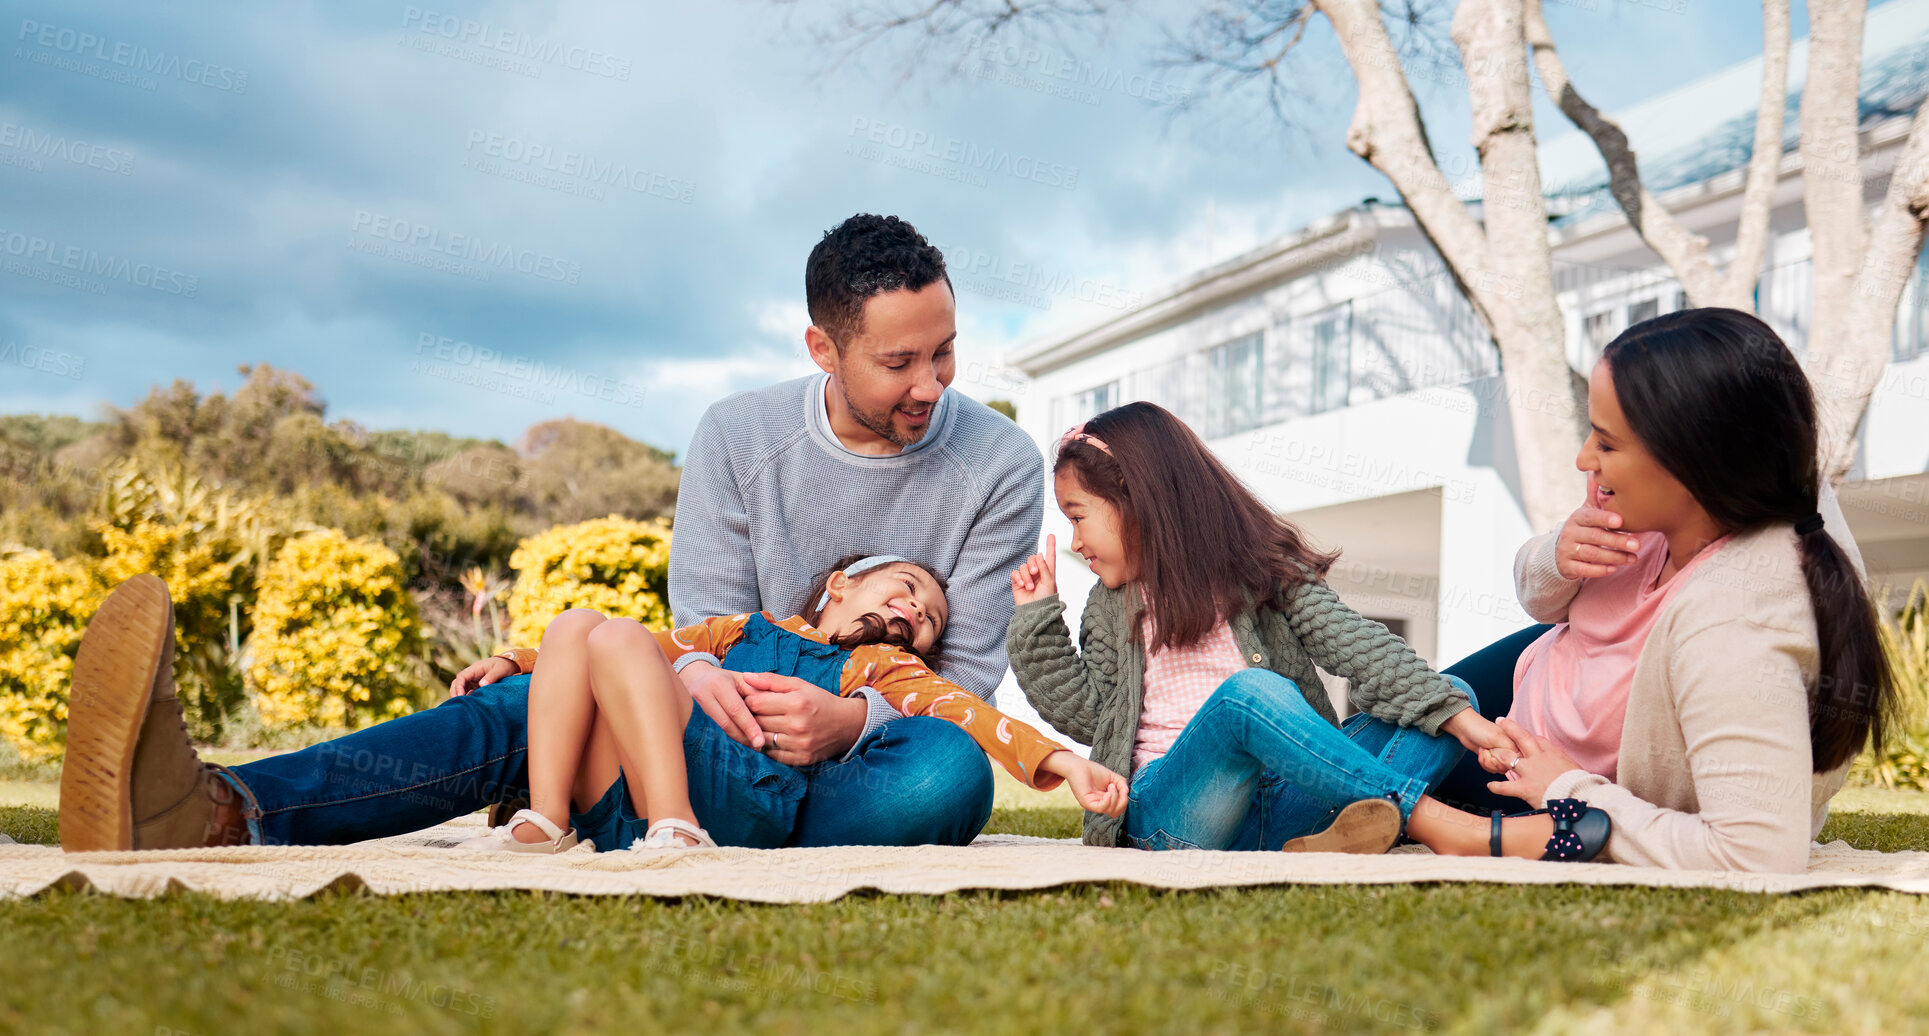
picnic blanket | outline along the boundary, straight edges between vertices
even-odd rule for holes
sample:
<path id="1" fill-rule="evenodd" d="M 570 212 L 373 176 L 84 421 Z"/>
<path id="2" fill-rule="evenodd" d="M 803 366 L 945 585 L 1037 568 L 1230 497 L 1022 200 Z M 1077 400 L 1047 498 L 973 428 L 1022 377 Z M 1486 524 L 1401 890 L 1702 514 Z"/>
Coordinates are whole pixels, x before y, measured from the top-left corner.
<path id="1" fill-rule="evenodd" d="M 1437 856 L 1419 846 L 1406 846 L 1381 856 L 1199 851 L 1152 852 L 1083 846 L 1076 841 L 989 834 L 964 847 L 853 847 L 765 850 L 730 848 L 665 852 L 596 853 L 584 847 L 551 858 L 453 849 L 480 828 L 481 817 L 467 817 L 414 834 L 336 847 L 243 847 L 70 855 L 48 846 L 0 845 L 0 898 L 28 897 L 52 888 L 89 889 L 126 898 L 150 898 L 178 890 L 203 892 L 225 899 L 297 900 L 328 889 L 361 890 L 383 895 L 436 891 L 539 890 L 578 895 L 710 896 L 769 903 L 823 902 L 859 891 L 932 895 L 967 889 L 1028 890 L 1072 884 L 1122 882 L 1172 889 L 1300 884 L 1387 884 L 1465 882 L 1718 888 L 1770 894 L 1848 885 L 1929 894 L 1929 852 L 1882 853 L 1855 849 L 1842 842 L 1814 846 L 1807 874 L 1773 875 Z"/>

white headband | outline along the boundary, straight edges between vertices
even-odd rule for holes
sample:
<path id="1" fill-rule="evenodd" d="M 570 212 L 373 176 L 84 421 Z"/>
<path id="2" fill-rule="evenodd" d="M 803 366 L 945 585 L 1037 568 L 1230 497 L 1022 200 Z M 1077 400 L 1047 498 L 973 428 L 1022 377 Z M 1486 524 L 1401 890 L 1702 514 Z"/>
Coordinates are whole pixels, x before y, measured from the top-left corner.
<path id="1" fill-rule="evenodd" d="M 880 554 L 861 559 L 842 570 L 847 577 L 855 576 L 869 570 L 893 563 L 910 563 L 909 559 L 896 555 Z M 817 603 L 817 610 L 821 613 L 829 601 L 829 590 L 826 589 Z"/>

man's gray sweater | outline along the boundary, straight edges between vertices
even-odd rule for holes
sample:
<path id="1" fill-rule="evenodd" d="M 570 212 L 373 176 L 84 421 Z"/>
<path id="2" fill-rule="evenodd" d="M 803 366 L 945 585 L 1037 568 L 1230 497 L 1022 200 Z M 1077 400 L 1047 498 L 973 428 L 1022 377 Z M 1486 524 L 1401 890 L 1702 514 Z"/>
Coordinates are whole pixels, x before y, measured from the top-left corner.
<path id="1" fill-rule="evenodd" d="M 991 703 L 1006 670 L 1005 631 L 1014 609 L 1008 574 L 1039 547 L 1044 487 L 1042 458 L 1035 444 L 1011 420 L 955 390 L 946 389 L 924 438 L 895 455 L 865 455 L 847 450 L 831 431 L 824 398 L 828 376 L 819 374 L 732 396 L 710 406 L 701 420 L 683 462 L 670 559 L 670 601 L 679 626 L 712 616 L 767 610 L 780 617 L 799 613 L 811 578 L 848 553 L 890 553 L 921 562 L 949 582 L 950 621 L 943 642 L 943 676 Z"/>

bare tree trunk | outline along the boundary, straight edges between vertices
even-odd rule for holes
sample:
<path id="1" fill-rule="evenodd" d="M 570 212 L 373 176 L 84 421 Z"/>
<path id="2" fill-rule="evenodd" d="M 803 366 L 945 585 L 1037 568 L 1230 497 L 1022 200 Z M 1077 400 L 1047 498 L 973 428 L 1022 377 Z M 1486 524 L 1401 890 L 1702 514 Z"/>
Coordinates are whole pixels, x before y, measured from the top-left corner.
<path id="1" fill-rule="evenodd" d="M 1763 75 L 1754 146 L 1738 221 L 1736 255 L 1725 274 L 1711 261 L 1706 237 L 1690 230 L 1660 204 L 1640 181 L 1638 161 L 1621 126 L 1587 102 L 1573 85 L 1545 22 L 1540 0 L 1525 0 L 1525 32 L 1546 92 L 1577 127 L 1590 136 L 1608 168 L 1610 189 L 1635 231 L 1671 268 L 1692 303 L 1701 306 L 1717 305 L 1753 311 L 1753 292 L 1766 251 L 1770 206 L 1778 178 L 1785 107 L 1789 38 L 1788 0 L 1765 0 Z"/>
<path id="2" fill-rule="evenodd" d="M 1822 401 L 1822 448 L 1832 482 L 1839 480 L 1853 461 L 1855 428 L 1861 412 L 1848 410 L 1843 386 L 1861 381 L 1853 371 L 1866 349 L 1849 335 L 1849 319 L 1856 306 L 1856 280 L 1863 267 L 1868 229 L 1859 151 L 1859 79 L 1866 0 L 1811 0 L 1808 72 L 1800 113 L 1805 208 L 1811 243 L 1812 298 L 1806 364 L 1818 389 L 1828 396 Z"/>
<path id="3" fill-rule="evenodd" d="M 1929 122 L 1919 113 L 1898 159 L 1882 207 L 1877 210 L 1857 276 L 1843 334 L 1833 338 L 1810 337 L 1806 366 L 1816 392 L 1822 428 L 1823 472 L 1832 483 L 1840 483 L 1854 463 L 1856 432 L 1889 359 L 1900 297 L 1916 265 L 1923 240 L 1925 218 L 1929 216 Z"/>
<path id="4" fill-rule="evenodd" d="M 1531 118 L 1531 98 L 1518 0 L 1464 0 L 1454 20 L 1454 35 L 1461 48 L 1474 106 L 1474 142 L 1480 153 L 1484 185 L 1484 230 L 1440 174 L 1408 83 L 1375 0 L 1315 0 L 1332 22 L 1360 88 L 1347 146 L 1390 179 L 1496 339 L 1503 365 L 1527 517 L 1534 528 L 1552 529 L 1578 502 L 1579 482 L 1570 463 L 1583 438 L 1583 409 L 1566 362 L 1564 324 L 1554 293 L 1551 256 Z"/>
<path id="5" fill-rule="evenodd" d="M 1497 293 L 1508 299 L 1495 330 L 1506 374 L 1526 506 L 1534 529 L 1552 529 L 1574 506 L 1581 486 L 1572 461 L 1583 439 L 1583 407 L 1574 394 L 1566 352 L 1565 321 L 1555 293 L 1551 247 L 1532 116 L 1532 88 L 1524 30 L 1522 0 L 1461 0 L 1452 22 L 1452 36 L 1462 55 L 1472 110 L 1472 139 L 1481 160 L 1483 217 Z"/>
<path id="6" fill-rule="evenodd" d="M 1812 247 L 1813 305 L 1805 363 L 1818 396 L 1824 476 L 1840 483 L 1856 460 L 1856 434 L 1889 357 L 1897 306 L 1921 248 L 1925 207 L 1929 202 L 1929 136 L 1919 112 L 1892 175 L 1885 199 L 1871 225 L 1864 200 L 1859 135 L 1859 78 L 1866 7 L 1864 0 L 1811 0 L 1810 68 L 1801 115 L 1805 197 Z"/>

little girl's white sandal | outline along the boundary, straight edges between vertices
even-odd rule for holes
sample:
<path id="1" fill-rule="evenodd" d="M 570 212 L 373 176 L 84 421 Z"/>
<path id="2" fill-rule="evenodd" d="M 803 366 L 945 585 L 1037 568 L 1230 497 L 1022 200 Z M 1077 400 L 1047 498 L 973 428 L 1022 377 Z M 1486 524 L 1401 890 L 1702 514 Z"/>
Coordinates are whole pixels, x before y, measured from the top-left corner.
<path id="1" fill-rule="evenodd" d="M 679 849 L 718 847 L 716 843 L 705 830 L 681 819 L 670 817 L 653 822 L 643 837 L 635 840 L 630 848 L 634 850 Z M 694 844 L 686 844 L 678 840 L 678 834 L 692 838 Z"/>
<path id="2" fill-rule="evenodd" d="M 551 855 L 565 852 L 577 846 L 580 838 L 574 828 L 565 832 L 533 809 L 521 809 L 507 823 L 490 829 L 484 834 L 460 843 L 457 848 L 502 851 L 516 853 Z M 546 841 L 529 843 L 519 841 L 514 838 L 513 831 L 518 826 L 525 823 L 533 825 L 548 837 Z"/>

